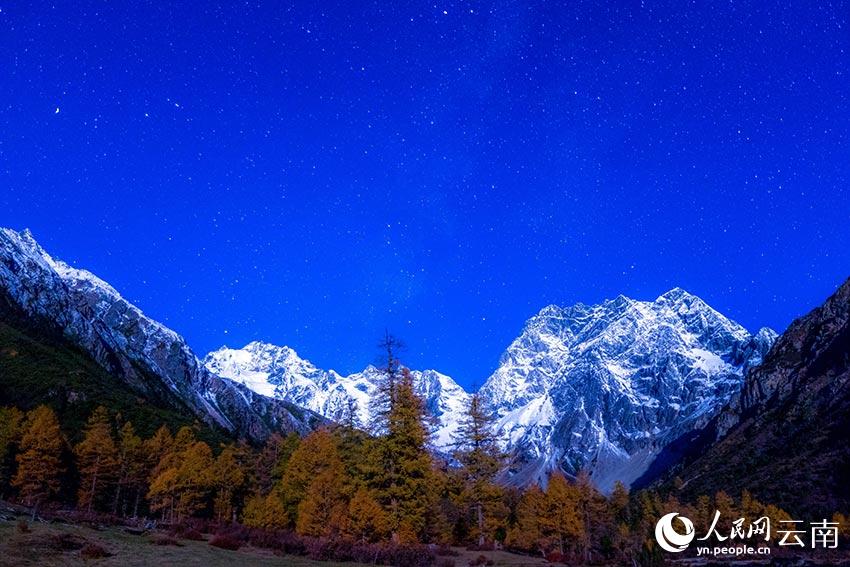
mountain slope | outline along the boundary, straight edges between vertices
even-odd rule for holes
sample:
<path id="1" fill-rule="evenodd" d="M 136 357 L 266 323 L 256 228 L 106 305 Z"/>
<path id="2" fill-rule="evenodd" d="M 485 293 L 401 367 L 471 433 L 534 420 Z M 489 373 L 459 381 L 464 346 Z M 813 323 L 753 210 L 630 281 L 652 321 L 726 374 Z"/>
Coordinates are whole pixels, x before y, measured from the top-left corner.
<path id="1" fill-rule="evenodd" d="M 343 376 L 332 370 L 325 371 L 314 366 L 310 361 L 300 358 L 294 350 L 285 346 L 281 347 L 261 342 L 253 342 L 240 349 L 222 348 L 207 355 L 202 362 L 211 372 L 246 386 L 259 394 L 288 401 L 309 409 L 332 420 L 342 420 L 351 404 L 355 405 L 360 423 L 365 426 L 371 423 L 369 402 L 374 396 L 383 374 L 372 365 L 359 373 Z M 426 410 L 437 421 L 433 444 L 444 449 L 453 441 L 452 436 L 459 419 L 468 403 L 469 395 L 449 377 L 433 370 L 419 371 L 412 372 L 416 390 L 425 402 Z"/>
<path id="2" fill-rule="evenodd" d="M 740 397 L 718 419 L 718 430 L 729 432 L 680 474 L 686 494 L 693 495 L 723 490 L 734 494 L 745 488 L 764 501 L 776 503 L 793 512 L 827 514 L 850 508 L 850 442 L 850 287 L 849 279 L 821 306 L 792 323 L 777 341 L 761 365 L 748 375 Z"/>
<path id="3" fill-rule="evenodd" d="M 259 396 L 250 390 L 214 375 L 203 367 L 181 337 L 171 330 L 147 317 L 137 308 L 125 300 L 110 286 L 89 272 L 73 268 L 53 258 L 42 249 L 28 231 L 20 233 L 7 229 L 0 229 L 0 314 L 4 318 L 65 340 L 84 351 L 106 371 L 120 378 L 135 393 L 145 398 L 158 399 L 168 396 L 178 399 L 192 414 L 206 423 L 240 436 L 260 441 L 273 431 L 307 431 L 318 420 L 318 416 L 289 404 Z"/>
<path id="4" fill-rule="evenodd" d="M 499 418 L 499 427 L 516 459 L 508 478 L 515 484 L 543 481 L 550 470 L 560 469 L 571 475 L 585 469 L 601 490 L 610 490 L 617 479 L 629 485 L 646 473 L 664 448 L 687 433 L 705 426 L 740 389 L 745 371 L 759 362 L 776 336 L 766 328 L 753 337 L 744 328 L 722 316 L 698 298 L 678 288 L 665 293 L 652 302 L 636 301 L 622 296 L 595 306 L 547 307 L 527 322 L 523 331 L 502 356 L 499 367 L 481 389 L 482 396 Z"/>

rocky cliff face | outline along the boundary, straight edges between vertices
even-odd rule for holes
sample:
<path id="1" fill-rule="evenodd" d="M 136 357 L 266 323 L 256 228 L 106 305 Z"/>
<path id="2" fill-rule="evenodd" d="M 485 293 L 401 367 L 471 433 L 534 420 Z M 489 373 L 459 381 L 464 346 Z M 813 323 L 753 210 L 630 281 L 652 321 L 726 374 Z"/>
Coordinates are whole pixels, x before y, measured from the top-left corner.
<path id="1" fill-rule="evenodd" d="M 22 316 L 43 327 L 50 327 L 87 352 L 105 369 L 122 377 L 129 387 L 143 395 L 152 395 L 164 388 L 182 400 L 198 418 L 238 435 L 258 440 L 275 431 L 308 431 L 319 417 L 289 404 L 259 396 L 248 388 L 220 378 L 204 368 L 184 341 L 178 334 L 146 316 L 137 308 L 124 299 L 110 286 L 89 272 L 73 268 L 51 256 L 41 248 L 28 231 L 20 233 L 7 229 L 0 229 L 0 289 L 2 312 L 8 316 Z"/>
<path id="2" fill-rule="evenodd" d="M 748 374 L 740 397 L 717 418 L 722 438 L 680 473 L 686 494 L 693 495 L 723 490 L 733 494 L 745 488 L 763 500 L 781 505 L 794 512 L 825 514 L 847 509 L 850 504 L 850 488 L 847 483 L 850 473 L 850 390 L 850 279 L 821 306 L 797 320 L 780 336 L 762 364 Z"/>
<path id="3" fill-rule="evenodd" d="M 518 484 L 544 480 L 550 470 L 560 469 L 571 475 L 586 469 L 601 490 L 610 490 L 618 479 L 628 485 L 644 475 L 666 446 L 709 423 L 740 389 L 745 371 L 759 363 L 776 336 L 767 328 L 752 335 L 708 306 L 699 298 L 675 288 L 651 302 L 637 301 L 622 296 L 595 306 L 547 307 L 530 320 L 502 357 L 499 367 L 483 386 L 480 393 L 499 418 L 499 428 L 516 460 L 507 478 Z"/>
<path id="4" fill-rule="evenodd" d="M 211 372 L 246 386 L 262 395 L 289 401 L 336 421 L 343 419 L 350 407 L 355 408 L 360 424 L 366 428 L 371 423 L 370 404 L 382 379 L 382 373 L 372 365 L 355 374 L 344 376 L 332 370 L 323 370 L 314 366 L 310 361 L 300 358 L 292 348 L 259 342 L 253 342 L 240 349 L 224 347 L 207 355 L 203 362 Z M 412 372 L 416 392 L 423 398 L 428 413 L 435 419 L 434 444 L 439 448 L 447 448 L 453 441 L 452 435 L 468 403 L 469 395 L 449 377 L 433 370 L 417 371 Z"/>

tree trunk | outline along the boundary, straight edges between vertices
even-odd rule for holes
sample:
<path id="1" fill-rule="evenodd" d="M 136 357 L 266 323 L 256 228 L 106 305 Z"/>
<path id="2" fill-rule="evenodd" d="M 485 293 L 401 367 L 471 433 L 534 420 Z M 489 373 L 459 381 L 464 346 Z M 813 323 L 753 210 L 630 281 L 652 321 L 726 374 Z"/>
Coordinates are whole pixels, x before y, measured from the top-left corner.
<path id="1" fill-rule="evenodd" d="M 121 494 L 122 482 L 119 481 L 116 488 L 116 492 L 113 504 L 113 515 L 118 515 L 118 512 Z"/>
<path id="2" fill-rule="evenodd" d="M 87 509 L 88 512 L 91 512 L 96 488 L 97 478 L 97 467 L 94 473 L 92 479 L 88 504 Z"/>
<path id="3" fill-rule="evenodd" d="M 476 508 L 477 506 L 477 518 L 479 533 L 478 543 L 479 547 L 483 546 L 485 543 L 484 522 L 483 507 L 481 503 L 482 502 L 478 502 Z"/>

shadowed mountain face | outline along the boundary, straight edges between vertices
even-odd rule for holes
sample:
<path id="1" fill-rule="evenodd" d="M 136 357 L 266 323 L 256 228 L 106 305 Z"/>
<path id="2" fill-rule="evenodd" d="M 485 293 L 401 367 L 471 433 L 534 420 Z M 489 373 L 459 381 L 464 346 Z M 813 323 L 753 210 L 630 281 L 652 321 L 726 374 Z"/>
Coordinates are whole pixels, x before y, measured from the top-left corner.
<path id="1" fill-rule="evenodd" d="M 686 494 L 693 495 L 723 490 L 734 494 L 745 488 L 762 500 L 776 503 L 794 512 L 828 514 L 850 508 L 850 342 L 850 279 L 820 307 L 796 321 L 780 336 L 762 364 L 747 376 L 741 395 L 715 421 L 722 438 L 680 473 Z"/>
<path id="2" fill-rule="evenodd" d="M 315 414 L 284 402 L 257 395 L 249 389 L 219 377 L 206 370 L 182 338 L 178 334 L 146 316 L 137 308 L 125 300 L 110 286 L 89 272 L 73 268 L 49 256 L 26 230 L 22 233 L 0 228 L 0 314 L 4 321 L 15 321 L 18 328 L 24 327 L 52 335 L 82 350 L 110 374 L 119 377 L 131 391 L 148 400 L 178 400 L 184 410 L 206 423 L 240 437 L 261 441 L 272 432 L 307 431 L 321 419 Z"/>
<path id="3" fill-rule="evenodd" d="M 551 305 L 529 320 L 520 336 L 507 348 L 498 368 L 481 389 L 482 396 L 499 417 L 498 426 L 516 460 L 506 479 L 513 484 L 542 483 L 553 469 L 575 474 L 585 469 L 599 488 L 608 492 L 618 480 L 628 485 L 645 476 L 669 444 L 705 427 L 741 389 L 744 373 L 760 361 L 777 335 L 767 328 L 753 335 L 694 296 L 677 287 L 652 301 L 637 301 L 622 296 L 595 306 L 577 305 L 566 308 Z M 663 454 L 666 469 L 670 457 Z"/>

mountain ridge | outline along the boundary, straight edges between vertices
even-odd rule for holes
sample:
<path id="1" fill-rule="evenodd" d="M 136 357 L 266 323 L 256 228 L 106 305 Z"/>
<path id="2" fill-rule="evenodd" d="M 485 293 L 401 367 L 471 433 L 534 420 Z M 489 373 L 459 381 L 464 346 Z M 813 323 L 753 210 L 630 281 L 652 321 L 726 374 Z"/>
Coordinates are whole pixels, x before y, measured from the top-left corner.
<path id="1" fill-rule="evenodd" d="M 546 306 L 529 319 L 499 359 L 499 365 L 478 391 L 493 413 L 500 438 L 513 459 L 502 480 L 513 484 L 543 483 L 553 469 L 572 475 L 586 469 L 599 488 L 609 491 L 617 480 L 630 484 L 645 477 L 669 445 L 707 427 L 741 391 L 747 371 L 761 362 L 777 335 L 766 327 L 753 334 L 678 286 L 647 302 L 620 295 L 595 305 Z M 255 340 L 241 349 L 222 347 L 199 360 L 178 333 L 147 317 L 99 277 L 53 258 L 39 246 L 30 232 L 4 229 L 0 232 L 0 283 L 7 308 L 39 320 L 53 322 L 62 335 L 88 351 L 102 366 L 122 376 L 129 386 L 139 391 L 162 386 L 179 395 L 198 416 L 225 429 L 259 441 L 274 430 L 306 431 L 324 419 L 338 420 L 345 410 L 356 406 L 358 420 L 367 425 L 369 400 L 382 376 L 373 365 L 349 376 L 318 368 L 294 350 Z M 451 378 L 434 370 L 412 370 L 417 388 L 435 421 L 434 446 L 448 449 L 470 395 Z"/>
<path id="2" fill-rule="evenodd" d="M 9 318 L 23 319 L 50 330 L 88 352 L 99 365 L 123 379 L 131 389 L 142 395 L 152 395 L 162 387 L 180 398 L 195 415 L 209 424 L 259 442 L 274 431 L 308 431 L 320 418 L 291 405 L 258 397 L 249 389 L 236 386 L 206 371 L 181 336 L 162 324 L 147 317 L 134 305 L 126 300 L 111 286 L 90 272 L 72 267 L 50 256 L 37 242 L 29 230 L 19 232 L 4 228 L 0 230 L 0 287 L 3 291 L 3 308 Z"/>

